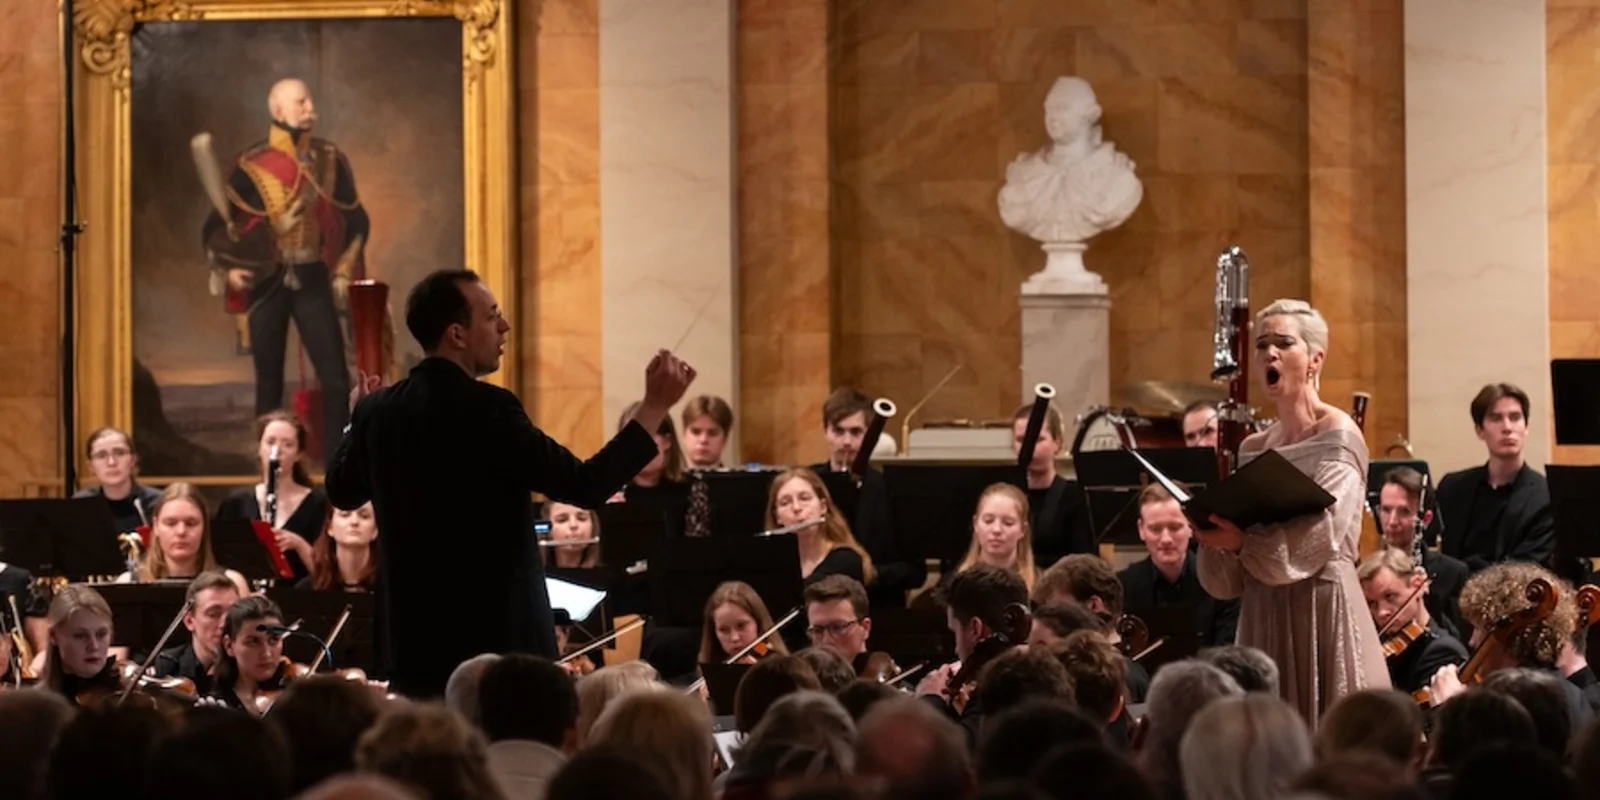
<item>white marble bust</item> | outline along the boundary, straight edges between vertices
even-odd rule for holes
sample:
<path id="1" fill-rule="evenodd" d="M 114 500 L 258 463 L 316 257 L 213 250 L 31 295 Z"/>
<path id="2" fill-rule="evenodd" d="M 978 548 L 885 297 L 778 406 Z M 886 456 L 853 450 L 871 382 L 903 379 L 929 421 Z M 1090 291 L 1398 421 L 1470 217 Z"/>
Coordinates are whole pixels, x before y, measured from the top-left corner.
<path id="1" fill-rule="evenodd" d="M 1045 123 L 1053 144 L 1038 152 L 1021 155 L 1008 167 L 1006 182 L 999 195 L 999 211 L 1006 225 L 1041 242 L 1048 256 L 1045 269 L 1031 277 L 1024 287 L 1024 293 L 1105 293 L 1105 282 L 1083 267 L 1082 254 L 1089 238 L 1123 224 L 1142 201 L 1142 187 L 1131 160 L 1102 139 L 1100 126 L 1101 108 L 1089 83 L 1078 77 L 1059 77 L 1045 100 Z"/>

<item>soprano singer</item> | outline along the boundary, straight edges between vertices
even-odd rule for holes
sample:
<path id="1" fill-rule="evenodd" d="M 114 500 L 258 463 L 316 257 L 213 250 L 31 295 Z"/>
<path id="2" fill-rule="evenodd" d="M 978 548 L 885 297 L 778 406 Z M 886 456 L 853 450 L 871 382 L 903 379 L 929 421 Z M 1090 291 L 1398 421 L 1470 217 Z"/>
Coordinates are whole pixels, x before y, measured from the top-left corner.
<path id="1" fill-rule="evenodd" d="M 1335 497 L 1335 504 L 1326 511 L 1281 524 L 1254 526 L 1247 532 L 1222 517 L 1210 517 L 1217 529 L 1197 531 L 1202 547 L 1198 560 L 1200 582 L 1208 593 L 1220 599 L 1242 598 L 1237 643 L 1266 651 L 1281 668 L 1280 693 L 1314 728 L 1322 712 L 1340 697 L 1360 689 L 1390 687 L 1385 661 L 1357 576 L 1356 567 L 1368 453 L 1363 436 L 1347 413 L 1321 401 L 1316 388 L 1327 350 L 1328 328 L 1322 316 L 1302 300 L 1278 300 L 1256 315 L 1253 326 L 1256 350 L 1253 366 L 1277 409 L 1277 424 L 1244 440 L 1239 459 L 1244 463 L 1270 449 L 1276 450 Z"/>

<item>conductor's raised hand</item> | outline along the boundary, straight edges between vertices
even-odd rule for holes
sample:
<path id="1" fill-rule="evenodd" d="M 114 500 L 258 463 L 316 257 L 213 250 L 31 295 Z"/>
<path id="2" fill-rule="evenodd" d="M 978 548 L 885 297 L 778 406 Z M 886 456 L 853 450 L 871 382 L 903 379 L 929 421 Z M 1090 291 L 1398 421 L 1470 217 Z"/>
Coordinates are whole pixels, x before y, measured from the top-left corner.
<path id="1" fill-rule="evenodd" d="M 649 364 L 646 371 L 646 385 L 644 405 L 662 408 L 669 408 L 681 400 L 697 374 L 693 367 L 670 352 L 664 349 L 659 351 Z"/>
<path id="2" fill-rule="evenodd" d="M 1200 540 L 1200 545 L 1227 552 L 1237 552 L 1243 548 L 1243 532 L 1237 525 L 1230 520 L 1213 514 L 1208 519 L 1215 527 L 1211 529 L 1196 528 L 1196 534 Z"/>

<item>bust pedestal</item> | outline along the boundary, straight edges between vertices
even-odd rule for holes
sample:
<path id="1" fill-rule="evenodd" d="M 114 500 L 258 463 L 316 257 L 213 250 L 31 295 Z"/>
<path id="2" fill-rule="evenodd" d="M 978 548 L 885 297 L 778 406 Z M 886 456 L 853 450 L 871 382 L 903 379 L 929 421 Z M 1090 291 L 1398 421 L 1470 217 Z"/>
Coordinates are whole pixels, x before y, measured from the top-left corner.
<path id="1" fill-rule="evenodd" d="M 1073 418 L 1091 407 L 1109 403 L 1109 377 L 1110 299 L 1105 290 L 1041 292 L 1025 285 L 1020 297 L 1022 360 L 1022 402 L 1032 402 L 1036 383 L 1049 383 L 1058 391 L 1055 404 L 1067 424 L 1069 439 L 1072 434 Z"/>

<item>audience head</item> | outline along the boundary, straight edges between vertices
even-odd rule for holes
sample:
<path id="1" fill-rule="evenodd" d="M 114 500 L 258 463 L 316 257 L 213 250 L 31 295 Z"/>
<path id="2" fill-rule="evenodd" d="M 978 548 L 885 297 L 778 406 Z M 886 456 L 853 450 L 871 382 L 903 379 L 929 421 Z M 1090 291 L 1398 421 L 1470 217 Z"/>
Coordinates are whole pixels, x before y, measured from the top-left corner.
<path id="1" fill-rule="evenodd" d="M 112 613 L 110 607 L 98 592 L 84 584 L 70 584 L 57 589 L 47 612 L 49 647 L 41 681 L 42 685 L 58 693 L 64 692 L 64 679 L 69 676 L 78 679 L 97 677 L 108 667 L 112 628 Z"/>
<path id="2" fill-rule="evenodd" d="M 1148 776 L 1165 789 L 1183 789 L 1183 775 L 1180 754 L 1181 743 L 1196 716 L 1211 704 L 1224 698 L 1244 694 L 1243 690 L 1231 676 L 1212 665 L 1192 659 L 1168 663 L 1155 674 L 1146 697 L 1146 712 L 1140 723 L 1140 730 L 1135 742 L 1136 758 Z"/>
<path id="3" fill-rule="evenodd" d="M 1320 758 L 1317 764 L 1294 780 L 1291 789 L 1298 798 L 1308 794 L 1327 800 L 1422 800 L 1423 796 L 1415 782 L 1416 778 L 1412 771 L 1381 755 L 1371 752 L 1355 751 L 1332 758 Z"/>
<path id="4" fill-rule="evenodd" d="M 1257 693 L 1222 699 L 1208 706 L 1195 719 L 1182 739 L 1180 754 L 1184 784 L 1188 800 L 1243 800 L 1278 797 L 1295 777 L 1313 764 L 1313 752 L 1306 726 L 1296 711 L 1277 697 Z"/>
<path id="5" fill-rule="evenodd" d="M 878 703 L 860 722 L 857 739 L 857 775 L 879 784 L 885 797 L 938 800 L 963 798 L 972 790 L 974 778 L 969 758 L 966 735 L 958 725 L 930 704 L 917 698 L 897 697 Z"/>
<path id="6" fill-rule="evenodd" d="M 1102 743 L 1080 743 L 1059 745 L 1049 751 L 1031 774 L 1034 784 L 1054 797 L 1087 800 L 1156 800 L 1156 792 L 1149 782 L 1126 757 Z"/>
<path id="7" fill-rule="evenodd" d="M 1107 744 L 1103 724 L 1079 711 L 1069 701 L 1038 699 L 1030 699 L 991 716 L 986 708 L 977 750 L 978 776 L 984 785 L 1004 780 L 1024 780 L 1051 748 L 1070 743 Z"/>
<path id="8" fill-rule="evenodd" d="M 486 743 L 480 734 L 460 715 L 437 703 L 412 703 L 391 708 L 359 739 L 355 752 L 355 763 L 359 770 L 388 776 L 429 798 L 483 798 L 497 800 L 504 795 L 488 768 Z"/>
<path id="9" fill-rule="evenodd" d="M 1418 769 L 1424 750 L 1424 718 L 1421 710 L 1411 697 L 1398 691 L 1369 689 L 1356 692 L 1340 698 L 1322 716 L 1315 738 L 1315 747 L 1318 757 L 1325 760 L 1366 753 L 1377 755 L 1406 770 Z"/>
<path id="10" fill-rule="evenodd" d="M 173 719 L 150 707 L 132 704 L 121 706 L 106 703 L 96 707 L 81 709 L 61 733 L 49 758 L 49 796 L 56 799 L 113 797 L 127 794 L 143 784 L 146 772 L 157 747 L 174 729 Z M 4 728 L 34 733 L 34 728 L 0 709 L 0 717 L 8 720 Z M 13 754 L 19 752 L 14 742 L 0 742 L 0 753 Z M 0 796 L 27 797 L 5 790 L 11 787 L 0 786 Z M 13 774 L 11 768 L 0 766 L 0 776 Z M 3 699 L 20 693 L 0 694 Z"/>
<path id="11" fill-rule="evenodd" d="M 351 773 L 335 776 L 297 796 L 295 800 L 424 800 L 421 796 L 402 784 L 380 775 Z"/>
<path id="12" fill-rule="evenodd" d="M 1104 620 L 1113 621 L 1122 615 L 1123 607 L 1123 592 L 1121 584 L 1111 564 L 1098 556 L 1089 554 L 1072 554 L 1061 559 L 1043 573 L 1032 590 L 1032 602 L 1039 606 L 1070 600 L 1080 603 Z"/>
<path id="13" fill-rule="evenodd" d="M 1574 725 L 1569 712 L 1562 679 L 1553 674 L 1524 668 L 1495 672 L 1483 680 L 1480 686 L 1485 690 L 1503 693 L 1515 700 L 1529 713 L 1537 732 L 1537 743 L 1558 758 L 1564 758 L 1572 738 Z"/>
<path id="14" fill-rule="evenodd" d="M 978 564 L 956 575 L 945 590 L 943 599 L 947 609 L 947 622 L 954 635 L 956 656 L 963 660 L 970 657 L 976 644 L 989 636 L 1006 631 L 1012 618 L 1027 607 L 1027 589 L 1020 576 L 1013 572 L 984 564 Z"/>
<path id="15" fill-rule="evenodd" d="M 220 796 L 242 800 L 279 800 L 288 796 L 291 778 L 289 756 L 282 741 L 265 723 L 251 715 L 228 709 L 196 708 L 188 717 L 183 727 L 156 746 L 154 755 L 144 770 L 143 797 L 177 800 L 212 800 Z"/>
<path id="16" fill-rule="evenodd" d="M 679 783 L 674 780 L 671 765 L 653 750 L 642 752 L 624 743 L 587 746 L 574 755 L 552 778 L 546 789 L 546 800 L 614 800 L 625 797 L 631 800 L 702 800 L 702 798 L 678 794 Z"/>
<path id="17" fill-rule="evenodd" d="M 1534 579 L 1544 579 L 1554 588 L 1559 587 L 1559 578 L 1543 567 L 1527 562 L 1505 562 L 1493 565 L 1471 576 L 1462 588 L 1459 603 L 1463 618 L 1474 630 L 1468 649 L 1475 649 L 1500 619 L 1534 606 L 1526 597 L 1527 588 Z M 1558 597 L 1554 612 L 1510 639 L 1501 657 L 1485 664 L 1487 671 L 1515 666 L 1552 668 L 1576 624 L 1577 610 L 1571 593 L 1562 593 L 1557 589 Z"/>
<path id="18" fill-rule="evenodd" d="M 1087 714 L 1107 725 L 1121 715 L 1125 699 L 1128 663 L 1115 647 L 1105 642 L 1101 636 L 1089 631 L 1079 631 L 1049 646 L 1048 652 L 1062 664 L 1073 679 L 1077 706 Z"/>
<path id="19" fill-rule="evenodd" d="M 720 397 L 701 395 L 688 400 L 682 409 L 681 416 L 689 465 L 696 467 L 719 467 L 735 419 L 731 406 Z"/>
<path id="20" fill-rule="evenodd" d="M 740 749 L 738 756 L 738 774 L 769 780 L 795 779 L 805 781 L 844 778 L 854 773 L 855 765 L 856 727 L 846 711 L 832 696 L 816 691 L 801 691 L 786 696 L 774 704 Z"/>
<path id="21" fill-rule="evenodd" d="M 446 683 L 444 698 L 446 706 L 460 714 L 471 724 L 476 727 L 481 727 L 482 719 L 480 696 L 480 688 L 482 677 L 487 668 L 501 658 L 499 654 L 485 653 L 473 657 L 463 662 L 455 668 Z"/>
<path id="22" fill-rule="evenodd" d="M 1470 409 L 1475 431 L 1493 458 L 1520 458 L 1526 436 L 1530 413 L 1529 397 L 1523 390 L 1509 383 L 1492 383 L 1484 386 L 1471 402 Z"/>
<path id="23" fill-rule="evenodd" d="M 0 781 L 0 797 L 31 798 L 42 796 L 53 747 L 72 720 L 74 709 L 60 694 L 35 691 L 0 691 Z M 61 780 L 51 767 L 52 784 Z M 73 765 L 73 769 L 84 769 L 86 765 Z"/>
<path id="24" fill-rule="evenodd" d="M 480 684 L 481 726 L 489 741 L 516 740 L 534 741 L 559 749 L 576 749 L 576 728 L 578 713 L 577 692 L 570 674 L 546 659 L 526 654 L 513 653 L 505 655 L 486 669 Z"/>
<path id="25" fill-rule="evenodd" d="M 821 691 L 832 695 L 857 680 L 856 672 L 845 658 L 832 648 L 812 646 L 801 650 L 794 654 L 811 666 L 818 679 Z"/>
<path id="26" fill-rule="evenodd" d="M 837 692 L 836 697 L 857 724 L 872 707 L 885 700 L 901 696 L 899 692 L 891 686 L 871 680 L 856 680 Z"/>
<path id="27" fill-rule="evenodd" d="M 617 744 L 634 753 L 650 753 L 670 766 L 670 778 L 675 788 L 671 795 L 677 798 L 707 798 L 712 796 L 713 747 L 710 717 L 703 702 L 675 691 L 630 693 L 616 700 L 597 720 L 591 732 L 591 741 L 598 744 Z"/>
<path id="28" fill-rule="evenodd" d="M 1237 645 L 1227 645 L 1202 649 L 1197 655 L 1200 660 L 1213 665 L 1230 675 L 1247 692 L 1256 692 L 1276 696 L 1279 692 L 1279 672 L 1276 663 L 1265 652 L 1252 647 Z"/>
<path id="29" fill-rule="evenodd" d="M 301 679 L 290 685 L 274 703 L 266 719 L 279 734 L 289 750 L 293 770 L 292 787 L 295 791 L 304 790 L 336 774 L 351 771 L 354 767 L 354 753 L 358 740 L 377 720 L 382 710 L 382 702 L 369 686 L 331 675 L 320 675 Z"/>
<path id="30" fill-rule="evenodd" d="M 1065 666 L 1048 651 L 1018 648 L 1005 652 L 988 663 L 979 674 L 974 696 L 985 720 L 989 717 L 1032 699 L 1052 700 L 1074 704 L 1074 679 Z"/>
<path id="31" fill-rule="evenodd" d="M 580 747 L 586 742 L 593 725 L 606 708 L 617 698 L 632 691 L 655 691 L 663 688 L 656 670 L 644 661 L 632 661 L 602 668 L 580 679 L 577 684 L 578 712 L 576 727 L 576 741 Z"/>
<path id="32" fill-rule="evenodd" d="M 1576 786 L 1564 768 L 1560 757 L 1529 741 L 1498 741 L 1471 752 L 1453 774 L 1451 800 L 1499 800 L 1516 797 L 1546 800 L 1572 800 L 1578 796 Z"/>
<path id="33" fill-rule="evenodd" d="M 832 648 L 849 660 L 866 652 L 866 644 L 871 632 L 868 597 L 864 586 L 853 578 L 838 573 L 824 577 L 805 587 L 803 594 L 805 603 L 808 627 L 807 634 L 813 644 Z"/>
<path id="34" fill-rule="evenodd" d="M 1579 735 L 1572 751 L 1572 765 L 1578 785 L 1588 793 L 1584 800 L 1600 800 L 1600 717 L 1588 724 L 1586 730 Z"/>
<path id="35" fill-rule="evenodd" d="M 1428 766 L 1445 768 L 1453 772 L 1460 768 L 1474 749 L 1496 742 L 1537 742 L 1538 732 L 1531 717 L 1521 704 L 1508 695 L 1479 688 L 1473 688 L 1441 705 L 1436 712 L 1429 744 Z"/>
<path id="36" fill-rule="evenodd" d="M 816 673 L 807 661 L 792 655 L 771 655 L 757 662 L 741 679 L 735 691 L 734 709 L 735 723 L 738 731 L 747 733 L 753 730 L 771 706 L 784 696 L 802 690 L 821 690 L 821 685 Z"/>
<path id="37" fill-rule="evenodd" d="M 1028 645 L 1046 645 L 1058 641 L 1079 630 L 1085 630 L 1101 634 L 1105 628 L 1104 621 L 1075 600 L 1065 600 L 1036 607 L 1033 611 L 1031 628 Z"/>

